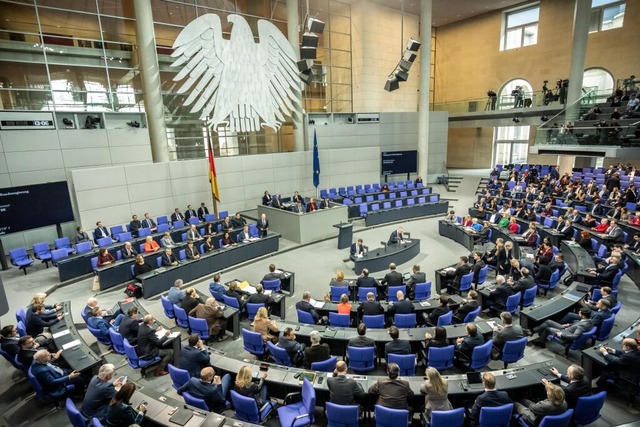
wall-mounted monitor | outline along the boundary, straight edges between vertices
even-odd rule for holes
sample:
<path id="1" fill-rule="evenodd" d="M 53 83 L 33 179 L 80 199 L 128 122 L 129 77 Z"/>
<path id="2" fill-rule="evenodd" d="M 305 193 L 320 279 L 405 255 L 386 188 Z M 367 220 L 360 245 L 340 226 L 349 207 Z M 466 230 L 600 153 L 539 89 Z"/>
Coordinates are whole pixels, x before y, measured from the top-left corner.
<path id="1" fill-rule="evenodd" d="M 412 150 L 408 151 L 397 151 L 381 152 L 381 175 L 387 175 L 402 174 L 417 173 L 417 150 Z"/>
<path id="2" fill-rule="evenodd" d="M 0 188 L 0 235 L 12 233 L 73 221 L 74 217 L 68 187 L 66 181 L 48 183 L 25 186 L 5 188 Z"/>

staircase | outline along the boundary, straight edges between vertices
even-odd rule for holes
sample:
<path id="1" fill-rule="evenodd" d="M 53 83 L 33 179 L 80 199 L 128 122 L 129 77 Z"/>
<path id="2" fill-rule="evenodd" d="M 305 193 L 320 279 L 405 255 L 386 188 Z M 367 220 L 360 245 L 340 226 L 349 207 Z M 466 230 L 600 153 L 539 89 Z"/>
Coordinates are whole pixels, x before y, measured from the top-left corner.
<path id="1" fill-rule="evenodd" d="M 476 190 L 476 194 L 478 194 L 483 193 L 486 187 L 489 182 L 489 178 L 485 177 L 484 177 L 480 179 L 478 186 Z"/>

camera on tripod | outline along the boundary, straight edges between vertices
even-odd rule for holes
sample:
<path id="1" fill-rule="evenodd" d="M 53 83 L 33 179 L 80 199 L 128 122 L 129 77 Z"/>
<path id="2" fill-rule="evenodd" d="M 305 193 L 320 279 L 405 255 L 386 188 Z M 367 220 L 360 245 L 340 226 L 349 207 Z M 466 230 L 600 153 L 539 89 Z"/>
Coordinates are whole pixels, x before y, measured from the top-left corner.
<path id="1" fill-rule="evenodd" d="M 560 89 L 561 88 L 567 88 L 569 84 L 569 80 L 567 79 L 559 79 L 556 84 L 556 88 Z"/>
<path id="2" fill-rule="evenodd" d="M 491 98 L 491 97 L 495 97 L 497 96 L 496 92 L 492 91 L 494 90 L 490 90 L 487 92 L 487 96 Z"/>

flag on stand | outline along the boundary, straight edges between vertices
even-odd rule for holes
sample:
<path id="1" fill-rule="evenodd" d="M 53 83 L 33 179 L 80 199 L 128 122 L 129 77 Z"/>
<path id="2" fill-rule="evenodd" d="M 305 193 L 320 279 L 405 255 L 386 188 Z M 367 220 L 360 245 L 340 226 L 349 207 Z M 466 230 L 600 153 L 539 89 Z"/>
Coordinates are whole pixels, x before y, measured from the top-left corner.
<path id="1" fill-rule="evenodd" d="M 318 149 L 317 136 L 315 128 L 314 131 L 314 138 L 313 161 L 313 184 L 316 189 L 319 185 L 320 177 L 320 165 Z"/>
<path id="2" fill-rule="evenodd" d="M 219 195 L 215 165 L 213 153 L 210 143 L 208 143 L 209 170 L 209 178 L 211 185 L 211 190 L 214 197 L 217 202 L 220 202 Z"/>

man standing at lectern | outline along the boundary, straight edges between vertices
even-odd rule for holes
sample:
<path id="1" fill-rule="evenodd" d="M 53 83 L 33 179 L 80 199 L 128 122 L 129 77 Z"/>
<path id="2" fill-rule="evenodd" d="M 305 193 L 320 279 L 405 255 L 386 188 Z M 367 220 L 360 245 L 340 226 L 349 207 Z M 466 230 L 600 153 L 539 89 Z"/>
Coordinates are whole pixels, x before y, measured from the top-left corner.
<path id="1" fill-rule="evenodd" d="M 403 227 L 399 227 L 398 229 L 392 232 L 387 243 L 388 245 L 399 244 L 403 242 L 403 237 L 404 231 Z"/>
<path id="2" fill-rule="evenodd" d="M 363 256 L 365 253 L 365 247 L 363 244 L 363 239 L 358 239 L 357 242 L 352 244 L 351 247 L 350 254 L 352 255 L 359 256 Z"/>

